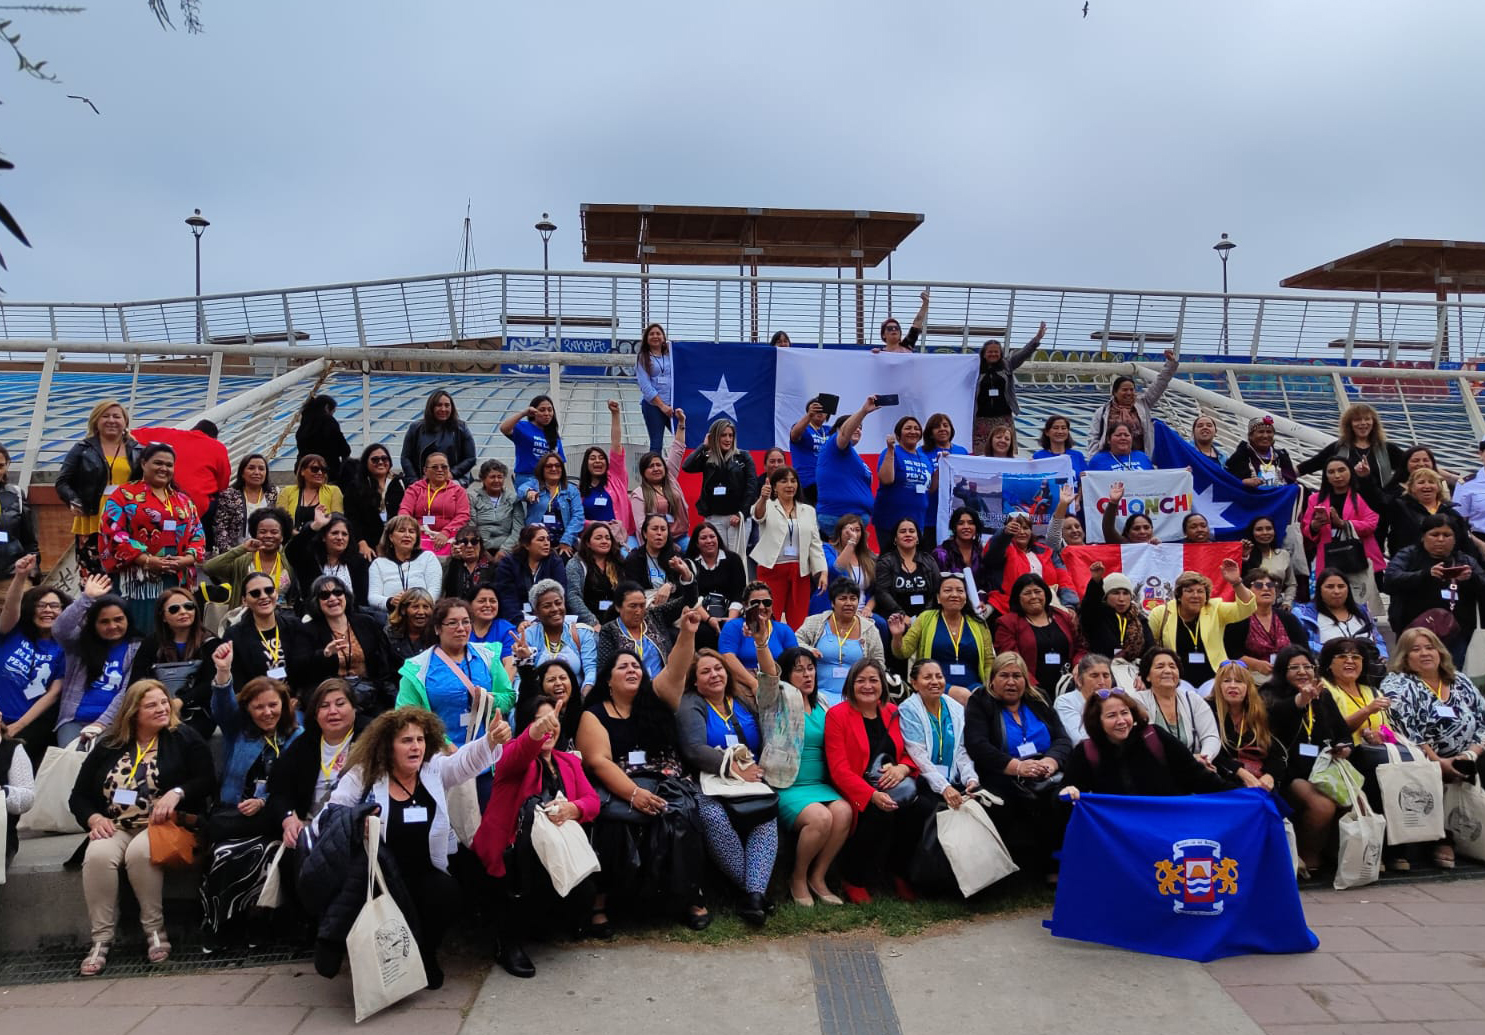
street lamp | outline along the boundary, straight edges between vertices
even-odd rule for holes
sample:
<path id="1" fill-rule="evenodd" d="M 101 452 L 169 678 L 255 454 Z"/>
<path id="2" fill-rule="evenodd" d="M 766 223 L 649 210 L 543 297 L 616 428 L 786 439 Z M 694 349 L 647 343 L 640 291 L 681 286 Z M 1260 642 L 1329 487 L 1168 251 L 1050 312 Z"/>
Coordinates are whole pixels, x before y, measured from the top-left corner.
<path id="1" fill-rule="evenodd" d="M 205 230 L 211 224 L 201 215 L 201 211 L 198 207 L 185 221 L 191 229 L 195 243 L 195 288 L 197 315 L 197 335 L 199 343 L 205 343 L 205 328 L 204 311 L 201 299 L 201 237 Z"/>
<path id="2" fill-rule="evenodd" d="M 544 336 L 549 332 L 545 320 L 550 314 L 549 287 L 547 272 L 549 268 L 549 242 L 552 235 L 558 228 L 550 219 L 549 214 L 544 212 L 540 221 L 533 225 L 541 237 L 543 246 L 543 268 L 544 272 L 543 283 L 544 309 Z"/>
<path id="3" fill-rule="evenodd" d="M 1222 324 L 1222 355 L 1227 355 L 1229 351 L 1229 310 L 1228 287 L 1228 262 L 1230 251 L 1236 247 L 1235 242 L 1231 241 L 1227 233 L 1222 233 L 1218 242 L 1212 246 L 1218 254 L 1222 264 L 1223 315 Z"/>

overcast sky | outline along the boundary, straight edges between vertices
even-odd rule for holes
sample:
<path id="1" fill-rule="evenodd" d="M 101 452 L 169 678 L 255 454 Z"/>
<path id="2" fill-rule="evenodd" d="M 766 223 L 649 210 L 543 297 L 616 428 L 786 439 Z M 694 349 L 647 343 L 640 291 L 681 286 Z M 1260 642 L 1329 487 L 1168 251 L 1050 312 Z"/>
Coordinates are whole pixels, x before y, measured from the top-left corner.
<path id="1" fill-rule="evenodd" d="M 223 292 L 456 270 L 467 198 L 481 267 L 540 267 L 541 248 L 532 224 L 546 210 L 560 227 L 552 241 L 553 268 L 581 267 L 578 205 L 588 201 L 922 211 L 927 218 L 895 258 L 896 278 L 1217 291 L 1221 268 L 1210 246 L 1224 230 L 1237 242 L 1230 269 L 1233 291 L 1273 291 L 1283 276 L 1395 236 L 1485 240 L 1485 143 L 1478 100 L 1485 5 L 1475 0 L 1092 0 L 1086 21 L 1079 0 L 830 3 L 490 2 L 486 0 L 203 0 L 204 35 L 161 31 L 143 0 L 78 0 L 92 9 L 72 18 L 10 12 L 29 58 L 48 60 L 61 85 L 0 72 L 0 147 L 18 168 L 0 175 L 0 196 L 29 233 L 32 250 L 4 238 L 6 301 L 113 301 L 184 295 L 192 290 L 192 241 L 183 220 L 197 206 L 213 222 L 203 241 L 204 291 Z M 66 94 L 90 96 L 101 116 Z"/>

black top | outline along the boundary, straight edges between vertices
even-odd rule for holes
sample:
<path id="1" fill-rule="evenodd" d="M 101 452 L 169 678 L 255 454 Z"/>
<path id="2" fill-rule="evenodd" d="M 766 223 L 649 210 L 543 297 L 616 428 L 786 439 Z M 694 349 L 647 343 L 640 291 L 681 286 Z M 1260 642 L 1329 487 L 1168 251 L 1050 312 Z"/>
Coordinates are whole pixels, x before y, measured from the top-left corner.
<path id="1" fill-rule="evenodd" d="M 424 455 L 430 448 L 445 454 L 451 467 L 451 477 L 462 484 L 467 482 L 478 457 L 473 437 L 464 421 L 447 422 L 437 427 L 428 427 L 420 418 L 407 429 L 401 451 L 400 464 L 403 476 L 409 485 L 421 477 Z"/>
<path id="2" fill-rule="evenodd" d="M 889 760 L 889 764 L 897 764 L 897 750 L 879 710 L 875 717 L 862 717 L 868 744 L 868 755 L 873 765 L 877 758 L 884 756 Z"/>
<path id="3" fill-rule="evenodd" d="M 1201 631 L 1199 623 L 1188 625 L 1177 616 L 1177 625 L 1175 649 L 1178 655 L 1178 663 L 1182 679 L 1194 686 L 1200 686 L 1214 677 L 1215 672 L 1211 663 L 1209 646 L 1199 640 Z M 1197 656 L 1201 660 L 1191 660 Z"/>
<path id="4" fill-rule="evenodd" d="M 6 534 L 6 541 L 0 544 L 0 579 L 9 578 L 12 574 L 15 562 L 23 556 L 39 553 L 35 510 L 25 503 L 18 487 L 0 484 L 0 531 Z"/>
<path id="5" fill-rule="evenodd" d="M 682 471 L 702 474 L 702 488 L 696 503 L 696 512 L 704 517 L 738 515 L 758 498 L 758 477 L 750 454 L 735 449 L 726 461 L 720 463 L 711 458 L 710 451 L 704 446 L 690 453 L 682 463 Z"/>
<path id="6" fill-rule="evenodd" d="M 259 634 L 250 611 L 227 630 L 225 639 L 233 645 L 232 675 L 234 688 L 240 689 L 255 677 L 268 675 L 271 667 L 269 653 L 275 646 L 273 633 Z M 276 628 L 279 657 L 275 660 L 286 669 L 285 677 L 296 693 L 307 692 L 315 684 L 308 682 L 309 678 L 296 671 L 304 660 L 308 652 L 302 641 L 306 634 L 305 627 L 295 616 L 279 611 Z"/>
<path id="7" fill-rule="evenodd" d="M 161 731 L 156 751 L 157 786 L 162 793 L 179 786 L 184 793 L 178 809 L 188 813 L 200 813 L 215 790 L 216 780 L 211 753 L 204 739 L 189 726 L 183 724 L 175 729 Z M 101 743 L 87 753 L 71 792 L 68 803 L 69 809 L 80 825 L 86 828 L 89 815 L 106 814 L 109 804 L 103 792 L 104 779 L 122 756 L 135 748 L 132 741 L 117 747 Z"/>
<path id="8" fill-rule="evenodd" d="M 302 524 L 285 545 L 285 555 L 300 593 L 307 596 L 314 581 L 322 575 L 326 558 L 322 541 L 318 541 L 315 530 L 308 524 Z M 353 601 L 349 602 L 352 606 L 367 604 L 369 591 L 369 563 L 361 555 L 356 544 L 357 534 L 352 521 L 351 544 L 341 556 L 340 561 L 349 577 Z M 300 613 L 306 613 L 308 609 L 307 598 L 300 601 Z"/>
<path id="9" fill-rule="evenodd" d="M 321 411 L 317 411 L 301 419 L 295 435 L 297 456 L 319 455 L 326 461 L 329 474 L 332 479 L 339 479 L 342 470 L 351 454 L 350 446 L 337 419 L 331 414 Z"/>
<path id="10" fill-rule="evenodd" d="M 1133 730 L 1123 746 L 1102 746 L 1090 739 L 1082 742 L 1072 751 L 1064 766 L 1064 786 L 1075 786 L 1080 792 L 1121 795 L 1168 796 L 1217 792 L 1235 788 L 1238 784 L 1214 773 L 1201 764 L 1182 743 L 1165 731 L 1153 726 L 1140 726 Z M 1147 738 L 1158 739 L 1163 760 L 1152 751 Z"/>
<path id="11" fill-rule="evenodd" d="M 393 473 L 389 477 L 385 493 L 385 520 L 381 515 L 383 511 L 381 495 L 369 477 L 358 477 L 344 486 L 344 502 L 347 517 L 352 527 L 354 544 L 363 540 L 373 551 L 377 548 L 384 529 L 385 521 L 397 515 L 407 487 L 401 475 Z M 364 601 L 364 597 L 358 595 L 358 599 Z"/>
<path id="12" fill-rule="evenodd" d="M 974 691 L 965 707 L 964 744 L 983 785 L 997 794 L 1015 781 L 1004 773 L 1013 756 L 1005 750 L 1005 734 L 1002 720 L 1003 704 L 983 687 Z M 1056 761 L 1064 769 L 1073 745 L 1055 711 L 1029 695 L 1022 698 L 1020 707 L 1031 711 L 1047 728 L 1051 737 L 1050 749 L 1042 756 Z"/>
<path id="13" fill-rule="evenodd" d="M 1271 733 L 1267 750 L 1259 748 L 1256 732 L 1248 728 L 1246 723 L 1241 726 L 1235 726 L 1229 717 L 1222 722 L 1222 746 L 1213 762 L 1220 773 L 1236 778 L 1237 769 L 1247 763 L 1249 768 L 1256 766 L 1258 770 L 1254 775 L 1267 775 L 1273 778 L 1278 788 L 1285 782 L 1287 755 L 1283 742 Z"/>
<path id="14" fill-rule="evenodd" d="M 95 515 L 99 512 L 104 492 L 109 485 L 110 466 L 99 439 L 94 435 L 74 444 L 64 458 L 55 483 L 56 493 L 64 504 L 80 503 L 84 514 Z M 121 446 L 124 455 L 128 457 L 132 468 L 137 467 L 142 448 L 133 438 L 126 435 Z"/>
<path id="15" fill-rule="evenodd" d="M 364 655 L 366 672 L 364 679 L 372 685 L 374 699 L 354 702 L 359 710 L 366 709 L 375 713 L 393 706 L 396 695 L 396 682 L 401 660 L 395 655 L 382 625 L 367 615 L 353 612 L 347 616 L 350 631 Z M 301 625 L 300 634 L 296 639 L 296 656 L 290 659 L 290 668 L 295 685 L 307 692 L 324 680 L 340 675 L 340 660 L 336 657 L 326 657 L 323 652 L 335 637 L 327 622 L 317 618 Z"/>
<path id="16" fill-rule="evenodd" d="M 1269 712 L 1269 721 L 1274 738 L 1284 745 L 1287 757 L 1284 782 L 1308 778 L 1319 749 L 1331 744 L 1350 745 L 1352 735 L 1332 695 L 1323 691 L 1310 706 L 1302 711 L 1295 703 L 1294 694 L 1286 687 L 1283 692 L 1276 692 L 1265 686 L 1263 695 Z"/>
<path id="17" fill-rule="evenodd" d="M 442 587 L 442 597 L 457 597 L 471 602 L 480 587 L 487 585 L 493 587 L 495 583 L 495 564 L 491 561 L 482 561 L 477 563 L 472 572 L 464 561 L 450 558 L 446 567 Z"/>
<path id="18" fill-rule="evenodd" d="M 320 775 L 322 736 L 313 728 L 308 728 L 286 748 L 268 776 L 268 799 L 267 810 L 275 822 L 280 822 L 291 813 L 306 821 L 310 820 L 316 784 Z M 360 735 L 371 720 L 358 714 L 353 725 L 353 738 Z"/>
<path id="19" fill-rule="evenodd" d="M 1228 659 L 1240 659 L 1245 656 L 1264 657 L 1272 663 L 1272 655 L 1277 651 L 1264 651 L 1261 656 L 1255 649 L 1250 649 L 1248 641 L 1254 625 L 1254 617 L 1250 616 L 1227 626 L 1224 632 L 1224 643 Z M 1283 629 L 1288 638 L 1290 644 L 1302 647 L 1308 646 L 1308 636 L 1299 620 L 1287 611 L 1275 608 L 1272 613 L 1273 617 Z"/>
<path id="20" fill-rule="evenodd" d="M 399 873 L 405 882 L 418 878 L 432 869 L 429 844 L 429 829 L 437 810 L 436 801 L 419 776 L 412 790 L 412 796 L 403 802 L 389 796 L 389 813 L 386 839 L 387 845 L 397 863 Z"/>
<path id="21" fill-rule="evenodd" d="M 885 616 L 900 612 L 914 618 L 929 607 L 936 607 L 939 576 L 937 564 L 930 553 L 919 550 L 914 557 L 914 571 L 910 573 L 904 570 L 901 557 L 896 549 L 888 548 L 878 559 L 874 584 L 875 612 Z"/>
<path id="22" fill-rule="evenodd" d="M 1142 635 L 1142 650 L 1125 659 L 1135 662 L 1139 660 L 1138 655 L 1154 643 L 1143 608 L 1134 601 L 1126 615 L 1120 616 L 1107 604 L 1102 579 L 1091 579 L 1088 584 L 1078 609 L 1079 627 L 1084 635 L 1089 652 L 1115 658 L 1122 656 L 1125 640 L 1120 631 L 1120 619 L 1137 622 Z"/>
<path id="23" fill-rule="evenodd" d="M 1388 521 L 1386 553 L 1391 556 L 1407 546 L 1422 543 L 1422 522 L 1429 514 L 1425 507 L 1412 496 L 1404 492 L 1391 497 L 1379 513 L 1384 513 Z M 1437 513 L 1445 517 L 1454 532 L 1456 549 L 1480 560 L 1479 553 L 1470 534 L 1469 524 L 1450 502 L 1440 501 Z"/>
<path id="24" fill-rule="evenodd" d="M 172 639 L 162 642 L 158 633 L 153 633 L 145 639 L 133 659 L 126 685 L 145 678 L 157 678 L 156 666 L 163 663 L 194 662 L 198 666 L 186 686 L 174 695 L 182 702 L 182 718 L 207 736 L 215 723 L 210 717 L 211 697 L 211 683 L 215 675 L 215 667 L 210 655 L 223 643 L 222 638 L 207 636 L 199 648 L 182 656 Z"/>
<path id="25" fill-rule="evenodd" d="M 1450 600 L 1444 596 L 1451 582 L 1435 578 L 1430 571 L 1437 562 L 1421 545 L 1411 545 L 1404 548 L 1393 556 L 1387 566 L 1383 579 L 1384 588 L 1389 595 L 1388 618 L 1392 629 L 1401 631 L 1426 610 L 1450 607 Z M 1477 627 L 1479 613 L 1485 606 L 1485 571 L 1475 559 L 1457 550 L 1443 564 L 1447 566 L 1470 566 L 1471 573 L 1456 583 L 1457 599 L 1453 601 L 1453 614 L 1465 638 Z"/>

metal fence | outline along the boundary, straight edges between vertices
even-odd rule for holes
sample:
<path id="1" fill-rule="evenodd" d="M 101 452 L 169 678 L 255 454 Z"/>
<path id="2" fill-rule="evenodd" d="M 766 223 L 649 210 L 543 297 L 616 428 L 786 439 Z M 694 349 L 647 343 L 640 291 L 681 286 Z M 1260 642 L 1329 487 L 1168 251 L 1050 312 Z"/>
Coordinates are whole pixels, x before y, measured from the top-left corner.
<path id="1" fill-rule="evenodd" d="M 882 320 L 891 315 L 905 321 L 916 311 L 922 284 L 878 280 L 578 271 L 488 270 L 410 278 L 118 303 L 56 303 L 0 302 L 0 339 L 180 344 L 279 342 L 362 348 L 448 343 L 493 346 L 517 337 L 606 341 L 610 352 L 629 352 L 647 322 L 662 322 L 673 341 L 767 341 L 774 331 L 785 330 L 796 345 L 873 343 Z M 1485 304 L 1355 296 L 1249 295 L 944 282 L 933 284 L 926 347 L 962 351 L 992 337 L 1024 342 L 1044 320 L 1049 328 L 1045 348 L 1077 355 L 1108 350 L 1158 353 L 1166 347 L 1266 361 L 1316 360 L 1426 364 L 1473 359 L 1485 344 Z"/>

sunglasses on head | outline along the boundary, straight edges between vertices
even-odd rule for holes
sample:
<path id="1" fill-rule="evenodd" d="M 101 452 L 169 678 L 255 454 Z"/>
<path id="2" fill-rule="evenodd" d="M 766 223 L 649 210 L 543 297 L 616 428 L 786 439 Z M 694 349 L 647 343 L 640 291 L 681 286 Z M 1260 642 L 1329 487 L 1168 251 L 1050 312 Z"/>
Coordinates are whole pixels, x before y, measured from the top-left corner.
<path id="1" fill-rule="evenodd" d="M 1124 689 L 1115 687 L 1110 689 L 1101 689 L 1094 691 L 1095 695 L 1101 700 L 1105 700 L 1112 696 L 1118 696 L 1123 697 L 1125 694 Z"/>
<path id="2" fill-rule="evenodd" d="M 337 587 L 332 587 L 320 590 L 317 595 L 319 600 L 324 601 L 333 598 L 341 598 L 345 596 L 344 590 Z"/>
<path id="3" fill-rule="evenodd" d="M 248 599 L 257 599 L 274 596 L 274 590 L 266 588 L 256 588 L 244 591 L 244 597 Z"/>
<path id="4" fill-rule="evenodd" d="M 174 615 L 183 612 L 195 612 L 197 609 L 195 602 L 184 601 L 182 602 L 170 604 L 165 607 L 165 613 L 169 615 Z"/>

